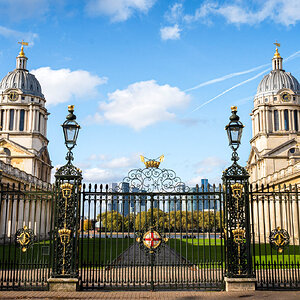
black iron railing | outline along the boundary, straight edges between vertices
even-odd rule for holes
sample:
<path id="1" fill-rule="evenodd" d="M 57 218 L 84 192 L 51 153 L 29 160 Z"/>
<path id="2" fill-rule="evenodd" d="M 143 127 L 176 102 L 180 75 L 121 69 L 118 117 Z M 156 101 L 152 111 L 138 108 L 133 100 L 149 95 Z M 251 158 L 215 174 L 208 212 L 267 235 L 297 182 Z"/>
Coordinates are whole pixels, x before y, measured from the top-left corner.
<path id="1" fill-rule="evenodd" d="M 299 289 L 300 285 L 300 245 L 299 241 L 300 227 L 300 198 L 298 185 L 288 186 L 250 186 L 250 193 L 251 226 L 252 248 L 252 257 L 257 280 L 257 288 L 262 289 Z"/>

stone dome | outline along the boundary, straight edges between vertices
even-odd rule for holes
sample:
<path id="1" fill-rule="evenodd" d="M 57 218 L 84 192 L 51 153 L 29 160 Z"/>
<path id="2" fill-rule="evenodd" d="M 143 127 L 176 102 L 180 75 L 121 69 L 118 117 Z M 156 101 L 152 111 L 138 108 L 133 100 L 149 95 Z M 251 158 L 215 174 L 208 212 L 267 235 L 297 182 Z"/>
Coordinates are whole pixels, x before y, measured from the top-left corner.
<path id="1" fill-rule="evenodd" d="M 300 86 L 298 80 L 288 72 L 285 72 L 284 70 L 274 69 L 276 70 L 272 70 L 269 74 L 265 75 L 259 84 L 257 90 L 257 95 L 259 94 L 272 93 L 276 93 L 280 90 L 286 88 L 284 89 L 289 89 L 296 93 L 296 94 L 300 94 Z"/>
<path id="2" fill-rule="evenodd" d="M 42 93 L 40 84 L 36 78 L 33 74 L 31 74 L 26 70 L 15 69 L 14 71 L 10 72 L 4 77 L 0 83 L 0 93 L 5 91 L 6 89 L 15 88 L 19 89 L 25 94 L 27 94 L 44 98 L 44 96 Z"/>
<path id="3" fill-rule="evenodd" d="M 42 93 L 41 87 L 39 82 L 33 74 L 29 73 L 26 68 L 27 62 L 27 58 L 24 53 L 22 48 L 17 58 L 16 68 L 14 71 L 10 72 L 4 77 L 0 83 L 0 93 L 2 93 L 8 89 L 19 89 L 25 94 L 44 98 L 44 95 Z"/>

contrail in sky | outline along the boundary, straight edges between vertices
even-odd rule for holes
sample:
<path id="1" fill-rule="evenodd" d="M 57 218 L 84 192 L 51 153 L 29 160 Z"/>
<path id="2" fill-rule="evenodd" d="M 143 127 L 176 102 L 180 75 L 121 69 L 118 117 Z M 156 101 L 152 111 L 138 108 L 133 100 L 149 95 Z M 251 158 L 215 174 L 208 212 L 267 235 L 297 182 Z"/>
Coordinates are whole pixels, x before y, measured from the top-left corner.
<path id="1" fill-rule="evenodd" d="M 255 79 L 271 69 L 272 68 L 267 68 L 261 72 L 256 75 L 237 84 L 227 89 L 221 93 L 207 101 L 202 104 L 191 111 L 191 113 L 196 111 L 218 98 L 222 96 L 232 90 L 238 87 Z M 196 87 L 185 90 L 188 91 L 193 90 L 200 87 L 227 79 L 238 75 L 237 75 L 231 76 L 234 74 L 239 74 L 239 75 L 248 73 L 261 68 L 270 64 L 266 64 L 249 70 L 244 71 L 223 76 L 223 77 L 208 81 L 201 84 Z M 296 52 L 295 52 L 285 59 L 283 61 L 291 60 L 295 58 L 300 54 L 300 50 Z M 224 78 L 226 79 L 221 79 Z"/>
<path id="2" fill-rule="evenodd" d="M 196 111 L 206 105 L 218 98 L 230 91 L 242 85 L 255 79 L 271 69 L 272 68 L 267 68 L 269 69 L 266 69 L 254 76 L 235 85 L 224 91 L 216 96 L 205 102 L 191 111 L 191 113 Z"/>
<path id="3" fill-rule="evenodd" d="M 191 88 L 185 90 L 184 92 L 186 92 L 194 90 L 202 87 L 205 86 L 219 82 L 238 76 L 250 73 L 260 69 L 270 64 L 265 64 L 260 66 L 259 66 L 251 69 L 239 72 L 232 73 L 221 77 L 204 82 L 198 85 Z"/>

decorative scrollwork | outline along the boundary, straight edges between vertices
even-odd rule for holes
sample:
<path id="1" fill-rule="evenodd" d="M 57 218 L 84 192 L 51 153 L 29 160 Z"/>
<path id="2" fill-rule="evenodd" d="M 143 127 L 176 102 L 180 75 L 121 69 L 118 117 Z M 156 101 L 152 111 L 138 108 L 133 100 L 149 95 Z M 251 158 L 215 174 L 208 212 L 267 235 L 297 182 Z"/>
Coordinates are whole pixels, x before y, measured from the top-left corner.
<path id="1" fill-rule="evenodd" d="M 81 177 L 82 176 L 82 172 L 79 168 L 75 167 L 72 163 L 68 162 L 67 164 L 63 166 L 56 170 L 55 176 L 77 176 Z"/>
<path id="2" fill-rule="evenodd" d="M 270 243 L 273 249 L 278 250 L 279 253 L 283 252 L 284 248 L 288 246 L 289 244 L 290 237 L 287 231 L 286 230 L 279 227 L 277 227 L 277 228 L 271 231 L 269 238 Z"/>
<path id="3" fill-rule="evenodd" d="M 32 229 L 29 229 L 25 224 L 24 227 L 20 229 L 17 230 L 16 235 L 16 242 L 21 245 L 22 252 L 26 252 L 28 248 L 30 248 L 32 245 L 34 241 L 34 233 Z"/>
<path id="4" fill-rule="evenodd" d="M 135 169 L 131 170 L 116 189 L 119 191 L 124 191 L 124 183 L 127 183 L 130 191 L 139 192 L 188 192 L 190 188 L 186 186 L 176 174 L 173 170 L 166 169 L 152 168 L 149 167 L 144 169 Z"/>
<path id="5" fill-rule="evenodd" d="M 223 172 L 223 177 L 238 176 L 249 176 L 249 175 L 246 169 L 242 167 L 238 164 L 235 161 L 232 165 Z"/>

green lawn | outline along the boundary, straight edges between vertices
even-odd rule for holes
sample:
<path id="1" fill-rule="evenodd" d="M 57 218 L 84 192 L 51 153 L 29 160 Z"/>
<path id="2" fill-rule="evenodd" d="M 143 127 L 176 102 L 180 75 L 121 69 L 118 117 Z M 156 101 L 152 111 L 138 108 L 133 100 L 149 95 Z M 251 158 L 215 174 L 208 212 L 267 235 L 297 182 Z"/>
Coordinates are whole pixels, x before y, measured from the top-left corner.
<path id="1" fill-rule="evenodd" d="M 169 239 L 167 244 L 179 254 L 190 262 L 195 264 L 199 264 L 203 263 L 210 266 L 212 262 L 221 263 L 222 257 L 224 261 L 224 245 L 221 247 L 221 239 L 210 239 L 210 243 L 208 239 Z M 79 261 L 81 264 L 81 256 L 84 263 L 102 265 L 112 262 L 136 240 L 130 238 L 120 238 L 116 239 L 104 238 L 89 239 L 85 238 L 79 240 L 79 249 L 80 257 Z M 20 247 L 13 245 L 0 245 L 0 263 L 3 267 L 6 262 L 20 263 L 24 262 L 33 264 L 42 263 L 48 263 L 49 259 L 49 241 L 36 243 L 25 252 L 21 251 Z M 285 249 L 281 254 L 271 248 L 269 244 L 262 244 L 260 246 L 255 244 L 255 255 L 252 261 L 260 265 L 260 268 L 269 268 L 268 264 L 275 264 L 279 268 L 287 268 L 292 267 L 291 264 L 299 264 L 300 260 L 300 253 L 299 246 L 295 246 L 291 245 Z M 254 251 L 252 246 L 251 251 Z"/>

